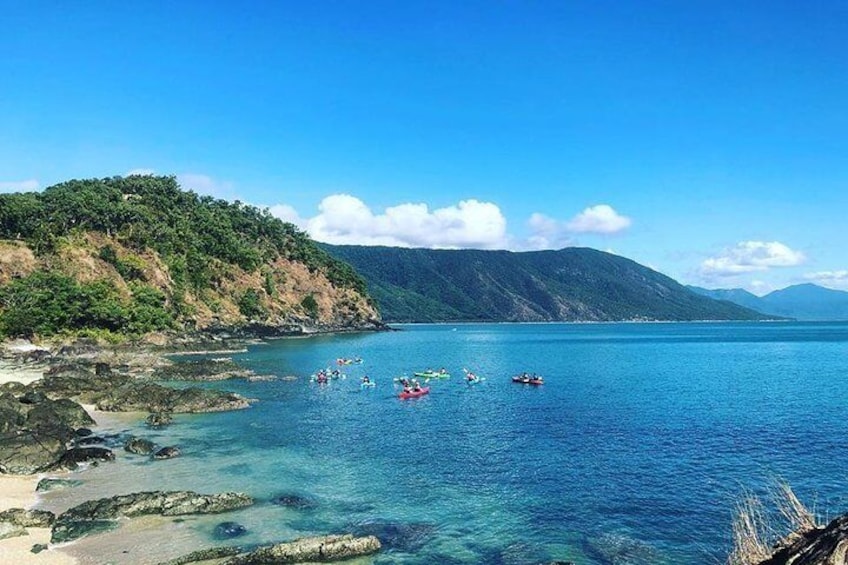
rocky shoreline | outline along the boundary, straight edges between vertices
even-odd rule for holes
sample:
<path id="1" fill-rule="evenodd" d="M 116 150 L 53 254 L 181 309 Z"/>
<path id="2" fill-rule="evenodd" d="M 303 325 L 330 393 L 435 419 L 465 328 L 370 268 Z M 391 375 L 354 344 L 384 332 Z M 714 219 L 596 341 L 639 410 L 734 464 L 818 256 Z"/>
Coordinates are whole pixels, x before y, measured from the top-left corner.
<path id="1" fill-rule="evenodd" d="M 186 354 L 195 350 L 225 352 L 247 345 L 246 337 L 205 333 L 201 338 L 191 336 L 152 345 L 107 347 L 86 340 L 50 349 L 19 341 L 5 344 L 0 355 L 5 370 L 0 386 L 0 477 L 32 477 L 37 474 L 66 472 L 82 465 L 97 465 L 115 460 L 115 444 L 96 434 L 96 423 L 85 407 L 99 411 L 139 413 L 152 428 L 171 424 L 174 414 L 249 409 L 250 400 L 237 394 L 197 387 L 172 388 L 159 383 L 163 381 L 223 381 L 229 379 L 263 379 L 224 358 L 173 363 L 165 356 L 173 353 Z M 132 493 L 84 502 L 57 515 L 28 507 L 0 508 L 0 561 L 22 563 L 73 563 L 73 559 L 51 549 L 79 538 L 115 529 L 121 520 L 147 515 L 176 516 L 225 512 L 253 504 L 251 497 L 241 493 L 203 494 L 191 491 L 155 492 Z M 374 553 L 380 550 L 380 542 L 375 536 L 329 535 L 260 547 L 225 546 L 202 549 L 170 561 L 174 564 L 213 560 L 232 564 L 326 562 Z M 132 436 L 123 441 L 124 451 L 161 460 L 181 455 L 177 446 L 158 447 L 148 439 Z M 72 479 L 44 478 L 33 491 L 65 486 Z M 37 532 L 27 556 L 20 545 L 30 532 Z M 238 531 L 238 524 L 223 522 L 224 539 Z M 16 539 L 15 554 L 6 551 L 5 539 Z M 14 379 L 17 372 L 30 375 L 19 382 Z M 42 378 L 32 378 L 33 372 L 41 372 Z"/>

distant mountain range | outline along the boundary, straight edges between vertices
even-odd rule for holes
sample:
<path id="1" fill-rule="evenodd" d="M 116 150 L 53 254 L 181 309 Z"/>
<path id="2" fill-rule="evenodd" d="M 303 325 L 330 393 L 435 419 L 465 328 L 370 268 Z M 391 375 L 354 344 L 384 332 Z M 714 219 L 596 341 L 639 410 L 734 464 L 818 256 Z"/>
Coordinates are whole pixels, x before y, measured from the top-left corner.
<path id="1" fill-rule="evenodd" d="M 759 297 L 743 289 L 717 289 L 713 290 L 692 286 L 687 287 L 692 291 L 714 299 L 728 301 L 765 314 L 787 317 L 807 321 L 833 321 L 848 320 L 848 292 L 829 289 L 810 283 L 791 286 Z"/>
<path id="2" fill-rule="evenodd" d="M 672 279 L 626 258 L 588 248 L 570 248 L 554 251 L 517 252 L 473 250 L 442 250 L 363 246 L 323 246 L 329 254 L 352 265 L 366 281 L 371 296 L 376 300 L 385 322 L 502 321 L 748 320 L 766 319 L 768 316 L 726 301 L 717 301 L 692 292 Z"/>

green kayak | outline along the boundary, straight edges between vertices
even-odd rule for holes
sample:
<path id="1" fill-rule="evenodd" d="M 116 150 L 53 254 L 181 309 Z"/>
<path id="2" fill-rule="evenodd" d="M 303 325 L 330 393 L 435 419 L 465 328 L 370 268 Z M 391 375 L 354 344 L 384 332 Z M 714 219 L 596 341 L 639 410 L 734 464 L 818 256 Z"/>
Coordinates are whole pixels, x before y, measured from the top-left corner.
<path id="1" fill-rule="evenodd" d="M 420 378 L 432 379 L 433 378 L 449 378 L 451 375 L 445 371 L 433 371 L 429 370 L 427 371 L 419 372 L 415 372 L 413 376 Z"/>

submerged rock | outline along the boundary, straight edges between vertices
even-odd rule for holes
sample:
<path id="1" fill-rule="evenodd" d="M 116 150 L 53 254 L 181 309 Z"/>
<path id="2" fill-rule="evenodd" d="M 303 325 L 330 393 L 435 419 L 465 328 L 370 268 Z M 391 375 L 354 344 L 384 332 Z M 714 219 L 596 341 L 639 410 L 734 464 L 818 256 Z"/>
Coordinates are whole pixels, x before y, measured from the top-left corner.
<path id="1" fill-rule="evenodd" d="M 616 565 L 653 565 L 663 560 L 655 548 L 647 543 L 619 533 L 605 533 L 596 538 L 592 538 L 586 541 L 587 550 L 599 558 L 605 563 Z"/>
<path id="2" fill-rule="evenodd" d="M 190 491 L 156 491 L 142 492 L 88 501 L 70 509 L 58 516 L 54 525 L 51 541 L 55 543 L 72 540 L 95 532 L 122 517 L 134 517 L 153 514 L 172 516 L 219 513 L 244 507 L 253 504 L 253 498 L 241 493 L 228 493 L 205 495 Z"/>
<path id="3" fill-rule="evenodd" d="M 222 522 L 215 527 L 213 531 L 213 538 L 220 540 L 229 539 L 243 535 L 247 533 L 247 529 L 242 525 L 235 522 Z"/>
<path id="4" fill-rule="evenodd" d="M 328 562 L 376 553 L 381 547 L 380 541 L 375 536 L 357 537 L 349 535 L 332 535 L 299 539 L 289 542 L 263 547 L 249 553 L 235 557 L 224 562 L 224 565 L 256 565 L 313 562 Z"/>
<path id="5" fill-rule="evenodd" d="M 316 501 L 310 498 L 298 494 L 290 493 L 286 493 L 275 497 L 270 501 L 276 505 L 299 510 L 308 510 L 316 508 L 318 505 Z"/>
<path id="6" fill-rule="evenodd" d="M 435 531 L 436 525 L 424 523 L 402 523 L 375 521 L 355 525 L 352 530 L 355 535 L 372 535 L 377 537 L 385 547 L 408 553 L 412 553 L 422 548 Z"/>
<path id="7" fill-rule="evenodd" d="M 154 449 L 154 443 L 149 440 L 132 436 L 125 442 L 124 448 L 127 452 L 140 455 L 148 455 L 152 453 Z"/>

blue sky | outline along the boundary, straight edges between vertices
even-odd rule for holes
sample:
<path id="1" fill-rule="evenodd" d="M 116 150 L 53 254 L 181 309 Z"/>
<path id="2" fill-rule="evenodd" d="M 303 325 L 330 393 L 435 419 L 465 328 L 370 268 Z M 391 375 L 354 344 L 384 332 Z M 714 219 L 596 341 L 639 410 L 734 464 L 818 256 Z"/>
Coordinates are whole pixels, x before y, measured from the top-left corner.
<path id="1" fill-rule="evenodd" d="M 186 188 L 267 207 L 325 241 L 416 246 L 533 249 L 583 245 L 622 254 L 685 282 L 712 287 L 745 287 L 759 293 L 808 280 L 848 290 L 848 63 L 848 2 L 253 2 L 52 2 L 0 0 L 0 191 L 41 189 L 63 180 L 150 171 L 177 175 Z"/>

